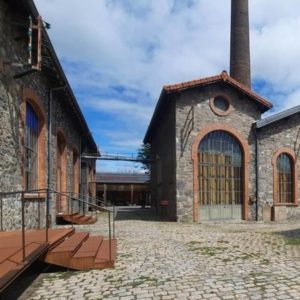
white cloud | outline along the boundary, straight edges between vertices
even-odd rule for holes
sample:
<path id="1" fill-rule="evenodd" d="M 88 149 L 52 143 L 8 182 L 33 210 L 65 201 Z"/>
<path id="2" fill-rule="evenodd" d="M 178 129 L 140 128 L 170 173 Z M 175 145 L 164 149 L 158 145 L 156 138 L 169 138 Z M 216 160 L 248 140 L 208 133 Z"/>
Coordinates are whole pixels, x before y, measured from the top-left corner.
<path id="1" fill-rule="evenodd" d="M 51 23 L 52 28 L 49 32 L 56 50 L 63 63 L 72 86 L 80 91 L 84 90 L 84 96 L 79 95 L 80 102 L 90 109 L 94 109 L 123 122 L 125 131 L 134 131 L 135 136 L 141 141 L 163 85 L 218 74 L 224 69 L 229 69 L 229 59 L 230 1 L 210 0 L 185 0 L 121 0 L 91 0 L 87 1 L 77 0 L 36 0 L 36 4 L 45 20 Z M 266 81 L 260 92 L 275 104 L 275 110 L 289 107 L 300 104 L 300 77 L 298 73 L 300 66 L 300 41 L 298 32 L 300 27 L 300 0 L 250 0 L 249 4 L 250 8 L 252 75 L 254 80 Z M 127 87 L 119 96 L 104 93 L 111 93 L 113 86 Z M 134 128 L 137 122 L 140 128 Z"/>

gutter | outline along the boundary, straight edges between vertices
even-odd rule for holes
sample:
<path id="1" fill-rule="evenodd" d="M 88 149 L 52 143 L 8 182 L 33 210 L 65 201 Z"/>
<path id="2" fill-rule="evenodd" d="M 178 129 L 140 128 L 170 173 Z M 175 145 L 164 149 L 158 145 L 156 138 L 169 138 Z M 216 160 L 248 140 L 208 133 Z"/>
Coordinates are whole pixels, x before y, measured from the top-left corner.
<path id="1" fill-rule="evenodd" d="M 256 190 L 255 195 L 256 199 L 255 203 L 256 205 L 255 220 L 258 221 L 258 215 L 259 193 L 259 141 L 257 132 L 256 123 L 253 123 L 252 128 L 253 133 L 255 138 L 255 175 L 256 173 L 255 180 L 255 184 Z"/>

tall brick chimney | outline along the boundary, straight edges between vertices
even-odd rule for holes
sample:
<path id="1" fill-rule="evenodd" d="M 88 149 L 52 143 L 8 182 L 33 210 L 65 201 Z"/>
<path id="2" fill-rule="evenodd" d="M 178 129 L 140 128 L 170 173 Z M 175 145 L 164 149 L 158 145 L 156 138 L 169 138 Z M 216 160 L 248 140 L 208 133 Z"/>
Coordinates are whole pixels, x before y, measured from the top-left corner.
<path id="1" fill-rule="evenodd" d="M 231 28 L 230 51 L 230 76 L 251 89 L 250 59 L 250 52 L 249 29 L 249 19 L 248 4 L 248 0 L 231 0 Z"/>

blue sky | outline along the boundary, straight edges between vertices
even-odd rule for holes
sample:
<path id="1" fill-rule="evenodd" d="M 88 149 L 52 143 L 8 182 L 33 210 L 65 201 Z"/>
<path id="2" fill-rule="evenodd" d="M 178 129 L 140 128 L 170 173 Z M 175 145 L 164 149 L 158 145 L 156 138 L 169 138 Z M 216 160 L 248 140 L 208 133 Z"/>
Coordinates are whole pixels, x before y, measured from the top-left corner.
<path id="1" fill-rule="evenodd" d="M 120 153 L 128 153 L 136 151 L 142 141 L 163 85 L 219 74 L 223 70 L 229 70 L 229 60 L 230 0 L 91 0 L 87 1 L 77 0 L 35 0 L 36 4 L 44 20 L 51 24 L 49 34 L 66 74 L 101 152 Z M 252 80 L 254 90 L 271 101 L 274 105 L 273 113 L 300 104 L 300 30 L 300 0 L 251 0 L 249 0 Z M 133 164 L 100 162 L 97 166 L 103 171 L 123 171 L 136 170 Z"/>

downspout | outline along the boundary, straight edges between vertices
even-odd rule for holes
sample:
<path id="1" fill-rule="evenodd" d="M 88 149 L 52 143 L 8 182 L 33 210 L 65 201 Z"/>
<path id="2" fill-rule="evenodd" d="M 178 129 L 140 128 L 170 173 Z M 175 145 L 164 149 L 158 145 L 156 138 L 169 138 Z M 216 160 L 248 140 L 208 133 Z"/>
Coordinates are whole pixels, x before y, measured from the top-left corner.
<path id="1" fill-rule="evenodd" d="M 46 224 L 47 222 L 46 227 L 48 228 L 50 220 L 49 215 L 50 211 L 50 207 L 51 191 L 50 193 L 51 187 L 51 183 L 52 179 L 51 172 L 52 163 L 51 154 L 51 143 L 52 123 L 52 109 L 53 93 L 58 91 L 63 90 L 67 87 L 65 86 L 60 86 L 62 87 L 50 88 L 49 92 L 48 107 L 48 149 L 47 158 L 48 168 L 47 173 L 48 171 L 47 186 L 47 193 L 46 214 L 47 218 Z M 48 242 L 48 232 L 46 238 Z"/>
<path id="2" fill-rule="evenodd" d="M 256 213 L 255 211 L 256 216 L 255 217 L 256 221 L 258 221 L 258 208 L 259 200 L 258 202 L 259 194 L 259 143 L 258 136 L 256 128 L 256 123 L 254 123 L 252 129 L 255 139 L 255 175 L 256 173 L 255 179 L 256 177 L 255 184 L 256 190 L 255 194 L 256 202 L 255 200 L 256 206 Z"/>

